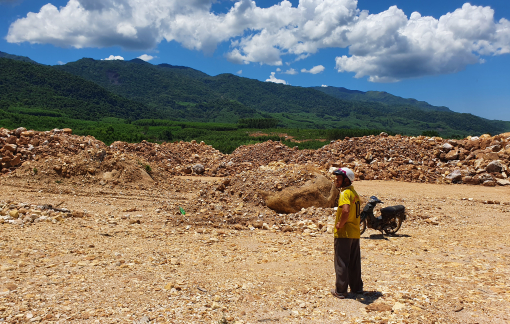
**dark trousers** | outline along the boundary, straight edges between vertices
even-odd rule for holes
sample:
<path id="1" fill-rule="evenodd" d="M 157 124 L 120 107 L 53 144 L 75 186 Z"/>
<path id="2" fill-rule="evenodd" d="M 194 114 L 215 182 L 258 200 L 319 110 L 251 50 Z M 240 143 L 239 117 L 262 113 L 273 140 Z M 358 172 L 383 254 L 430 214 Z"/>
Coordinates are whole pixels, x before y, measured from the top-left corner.
<path id="1" fill-rule="evenodd" d="M 363 291 L 363 282 L 361 278 L 360 242 L 360 239 L 338 238 L 334 238 L 334 248 L 335 254 L 334 261 L 336 276 L 336 293 L 347 293 L 348 285 L 352 292 Z"/>

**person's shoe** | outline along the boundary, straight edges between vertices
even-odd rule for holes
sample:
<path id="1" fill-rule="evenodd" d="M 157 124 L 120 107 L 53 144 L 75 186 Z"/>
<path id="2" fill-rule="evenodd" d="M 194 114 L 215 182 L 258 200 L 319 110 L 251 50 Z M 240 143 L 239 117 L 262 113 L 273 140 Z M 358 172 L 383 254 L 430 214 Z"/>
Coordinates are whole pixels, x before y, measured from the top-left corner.
<path id="1" fill-rule="evenodd" d="M 346 298 L 348 294 L 346 293 L 337 293 L 335 289 L 333 289 L 332 288 L 331 293 L 334 297 L 341 299 L 345 299 Z"/>

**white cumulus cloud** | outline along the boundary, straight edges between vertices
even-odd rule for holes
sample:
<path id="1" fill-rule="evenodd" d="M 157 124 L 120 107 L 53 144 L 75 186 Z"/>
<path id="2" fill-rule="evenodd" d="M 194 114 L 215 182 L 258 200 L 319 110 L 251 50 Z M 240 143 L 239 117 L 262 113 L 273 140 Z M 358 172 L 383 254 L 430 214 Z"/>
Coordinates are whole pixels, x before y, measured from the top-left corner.
<path id="1" fill-rule="evenodd" d="M 461 71 L 468 65 L 480 62 L 480 55 L 497 55 L 510 53 L 510 22 L 504 18 L 498 22 L 494 22 L 494 11 L 488 7 L 473 6 L 467 3 L 460 8 L 437 19 L 430 17 L 423 17 L 417 12 L 412 13 L 408 20 L 403 11 L 394 6 L 379 14 L 365 16 L 347 32 L 346 36 L 352 45 L 349 49 L 349 56 L 345 55 L 336 58 L 336 67 L 339 72 L 354 72 L 357 79 L 368 75 L 370 81 L 377 82 L 395 82 L 403 79 L 431 75 L 454 73 Z"/>
<path id="2" fill-rule="evenodd" d="M 241 75 L 242 75 L 242 72 L 244 71 L 240 70 L 236 72 L 236 74 Z"/>
<path id="3" fill-rule="evenodd" d="M 277 79 L 275 76 L 275 72 L 271 72 L 271 74 L 269 78 L 265 80 L 267 81 L 265 82 L 270 82 L 282 84 L 287 84 L 287 82 L 286 81 L 281 79 Z"/>
<path id="4" fill-rule="evenodd" d="M 510 53 L 510 22 L 505 18 L 494 20 L 494 10 L 489 7 L 475 6 L 468 3 L 451 13 L 446 13 L 439 18 L 424 16 L 415 11 L 408 16 L 395 5 L 380 13 L 372 13 L 359 9 L 357 0 L 302 0 L 295 6 L 287 0 L 266 8 L 259 7 L 253 0 L 235 0 L 227 13 L 216 13 L 211 10 L 214 0 L 69 0 L 65 6 L 58 8 L 50 3 L 42 6 L 39 12 L 31 12 L 11 24 L 6 39 L 10 43 L 52 44 L 56 46 L 81 48 L 118 46 L 130 50 L 152 50 L 162 41 L 175 41 L 188 49 L 202 51 L 207 54 L 213 53 L 221 42 L 230 42 L 230 48 L 224 56 L 231 62 L 242 64 L 256 63 L 279 66 L 307 58 L 324 48 L 349 48 L 348 54 L 336 58 L 336 69 L 340 72 L 353 72 L 356 78 L 366 77 L 375 82 L 390 82 L 429 75 L 453 73 L 463 70 L 468 64 L 480 64 L 485 57 Z"/>
<path id="5" fill-rule="evenodd" d="M 121 56 L 117 56 L 111 55 L 107 58 L 101 60 L 123 60 L 125 59 Z"/>
<path id="6" fill-rule="evenodd" d="M 138 58 L 142 60 L 147 62 L 157 57 L 146 54 L 144 54 L 138 57 Z"/>
<path id="7" fill-rule="evenodd" d="M 325 69 L 325 67 L 321 65 L 317 65 L 319 66 L 314 66 L 313 68 L 309 70 L 303 69 L 300 71 L 303 73 L 317 74 L 323 72 Z"/>
<path id="8" fill-rule="evenodd" d="M 294 70 L 296 69 L 291 68 L 286 71 L 281 73 L 285 74 L 294 75 L 298 74 L 298 71 Z"/>

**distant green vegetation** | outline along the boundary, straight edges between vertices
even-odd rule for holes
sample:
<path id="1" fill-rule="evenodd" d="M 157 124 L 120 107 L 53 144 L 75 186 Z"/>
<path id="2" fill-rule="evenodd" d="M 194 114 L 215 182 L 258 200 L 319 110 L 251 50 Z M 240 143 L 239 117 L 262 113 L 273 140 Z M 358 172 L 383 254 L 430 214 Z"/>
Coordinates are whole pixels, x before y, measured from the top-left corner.
<path id="1" fill-rule="evenodd" d="M 432 137 L 436 137 L 440 135 L 439 134 L 437 131 L 423 131 L 421 135 L 426 136 Z"/>
<path id="2" fill-rule="evenodd" d="M 82 120 L 56 116 L 46 116 L 38 114 L 38 110 L 28 109 L 21 113 L 9 110 L 0 110 L 0 127 L 13 129 L 22 125 L 28 129 L 45 130 L 68 127 L 73 129 L 74 134 L 86 136 L 91 135 L 109 145 L 114 141 L 139 142 L 146 140 L 151 142 L 198 141 L 203 141 L 224 153 L 230 153 L 240 146 L 260 143 L 270 140 L 279 141 L 290 147 L 298 146 L 299 149 L 317 149 L 327 144 L 332 140 L 371 135 L 379 135 L 383 129 L 311 129 L 289 128 L 247 128 L 241 124 L 182 122 L 157 119 L 149 119 L 133 121 L 126 119 L 108 117 L 98 121 Z M 423 132 L 423 135 L 432 136 L 437 136 L 437 132 Z M 457 133 L 444 136 L 451 138 L 461 138 Z M 289 140 L 284 134 L 290 136 L 295 140 L 304 142 L 297 143 Z M 396 133 L 389 132 L 390 136 Z"/>
<path id="3" fill-rule="evenodd" d="M 115 141 L 138 142 L 145 140 L 152 142 L 197 141 L 203 141 L 224 153 L 230 153 L 240 146 L 260 143 L 270 140 L 279 141 L 290 147 L 297 146 L 301 149 L 316 149 L 328 144 L 324 140 L 329 140 L 338 135 L 342 137 L 367 135 L 381 133 L 377 130 L 354 130 L 344 129 L 339 132 L 330 130 L 308 129 L 284 129 L 280 128 L 262 129 L 265 135 L 259 134 L 261 129 L 246 128 L 242 125 L 236 124 L 226 124 L 182 122 L 152 119 L 133 121 L 115 118 L 106 118 L 100 121 L 77 120 L 66 117 L 36 116 L 0 110 L 0 126 L 13 129 L 22 125 L 27 128 L 41 131 L 68 127 L 73 129 L 73 133 L 79 135 L 91 135 L 109 145 Z M 296 143 L 286 139 L 282 134 L 286 134 L 297 140 L 307 140 L 301 143 Z"/>
<path id="4" fill-rule="evenodd" d="M 259 129 L 275 128 L 279 125 L 279 120 L 270 118 L 261 118 L 257 119 L 255 118 L 251 118 L 249 119 L 241 119 L 237 122 L 241 127 L 250 128 L 261 128 Z"/>

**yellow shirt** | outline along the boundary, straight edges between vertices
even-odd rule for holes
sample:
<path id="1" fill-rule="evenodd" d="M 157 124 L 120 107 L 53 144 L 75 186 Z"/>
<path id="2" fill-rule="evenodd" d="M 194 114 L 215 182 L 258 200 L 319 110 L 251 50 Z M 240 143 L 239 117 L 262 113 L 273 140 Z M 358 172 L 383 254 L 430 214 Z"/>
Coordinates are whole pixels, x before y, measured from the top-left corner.
<path id="1" fill-rule="evenodd" d="M 337 230 L 335 226 L 334 233 L 334 238 L 345 238 L 360 239 L 360 199 L 357 193 L 352 186 L 347 187 L 341 192 L 339 200 L 339 206 L 336 215 L 336 223 L 340 222 L 342 214 L 342 206 L 346 204 L 350 205 L 350 209 L 348 219 L 344 226 Z"/>

